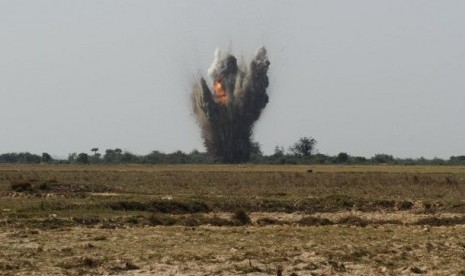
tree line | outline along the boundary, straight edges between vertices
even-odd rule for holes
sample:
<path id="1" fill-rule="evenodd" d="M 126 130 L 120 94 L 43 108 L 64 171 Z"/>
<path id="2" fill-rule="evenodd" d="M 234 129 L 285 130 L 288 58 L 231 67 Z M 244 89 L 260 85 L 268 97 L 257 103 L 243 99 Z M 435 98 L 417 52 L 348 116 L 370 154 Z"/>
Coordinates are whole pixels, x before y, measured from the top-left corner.
<path id="1" fill-rule="evenodd" d="M 448 159 L 444 159 L 436 158 L 432 159 L 420 158 L 415 159 L 411 158 L 397 158 L 388 154 L 377 154 L 372 157 L 368 158 L 360 156 L 353 156 L 343 152 L 333 156 L 319 153 L 315 149 L 317 142 L 313 137 L 302 137 L 295 143 L 286 150 L 281 146 L 276 146 L 272 155 L 265 155 L 261 150 L 259 143 L 254 142 L 252 146 L 251 157 L 250 163 L 255 164 L 368 164 L 412 165 L 465 165 L 465 155 L 456 156 L 452 156 Z M 0 163 L 9 164 L 38 164 L 42 163 L 49 164 L 214 164 L 218 163 L 206 153 L 195 150 L 189 153 L 178 151 L 171 153 L 165 153 L 158 151 L 153 151 L 146 155 L 137 155 L 117 148 L 113 149 L 106 149 L 104 153 L 100 153 L 98 148 L 92 148 L 89 153 L 70 153 L 67 159 L 53 159 L 49 153 L 43 153 L 40 155 L 27 152 L 19 153 L 8 153 L 0 154 Z"/>

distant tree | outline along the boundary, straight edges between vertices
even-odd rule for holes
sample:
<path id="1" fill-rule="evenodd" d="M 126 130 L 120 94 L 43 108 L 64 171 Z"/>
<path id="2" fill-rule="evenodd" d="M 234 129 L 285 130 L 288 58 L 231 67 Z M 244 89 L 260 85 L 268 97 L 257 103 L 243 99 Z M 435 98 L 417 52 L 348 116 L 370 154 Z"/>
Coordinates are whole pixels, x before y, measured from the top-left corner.
<path id="1" fill-rule="evenodd" d="M 97 153 L 99 149 L 100 148 L 95 148 L 97 147 L 93 148 L 92 147 L 91 151 L 94 152 L 94 156 L 98 154 Z"/>
<path id="2" fill-rule="evenodd" d="M 17 163 L 17 154 L 15 153 L 5 153 L 0 155 L 0 163 Z"/>
<path id="3" fill-rule="evenodd" d="M 306 158 L 310 157 L 314 150 L 314 148 L 317 142 L 314 138 L 310 137 L 302 137 L 301 139 L 288 149 L 297 156 L 302 156 Z"/>
<path id="4" fill-rule="evenodd" d="M 262 152 L 260 143 L 259 143 L 255 141 L 254 140 L 251 144 L 250 153 L 250 160 L 253 162 L 257 162 L 262 156 L 263 158 L 263 152 Z"/>
<path id="5" fill-rule="evenodd" d="M 23 164 L 40 163 L 41 161 L 41 156 L 27 152 L 22 152 L 24 153 L 7 153 L 0 155 L 0 163 L 19 163 Z"/>
<path id="6" fill-rule="evenodd" d="M 82 164 L 88 164 L 89 162 L 89 158 L 88 154 L 84 153 L 81 153 L 77 155 L 76 162 Z"/>
<path id="7" fill-rule="evenodd" d="M 358 156 L 354 156 L 356 157 L 352 157 L 354 163 L 366 163 L 367 161 L 368 160 L 364 157 Z"/>
<path id="8" fill-rule="evenodd" d="M 394 157 L 392 155 L 384 154 L 376 154 L 372 159 L 373 162 L 376 163 L 392 163 L 394 161 Z"/>
<path id="9" fill-rule="evenodd" d="M 204 152 L 201 152 L 195 149 L 193 151 L 188 154 L 189 158 L 189 162 L 195 164 L 205 164 L 212 163 L 213 161 L 211 157 L 208 153 Z"/>
<path id="10" fill-rule="evenodd" d="M 436 165 L 444 165 L 448 163 L 444 160 L 439 158 L 433 158 L 430 162 L 431 164 Z"/>
<path id="11" fill-rule="evenodd" d="M 463 155 L 459 155 L 461 156 L 451 156 L 449 159 L 449 163 L 454 164 L 464 164 L 465 162 L 465 156 Z"/>
<path id="12" fill-rule="evenodd" d="M 102 154 L 98 153 L 93 154 L 95 155 L 89 156 L 89 163 L 96 164 L 101 162 L 101 155 Z"/>
<path id="13" fill-rule="evenodd" d="M 68 162 L 71 163 L 75 163 L 77 159 L 77 155 L 78 157 L 77 153 L 70 153 L 68 156 Z"/>
<path id="14" fill-rule="evenodd" d="M 331 163 L 331 157 L 327 155 L 319 153 L 312 155 L 312 162 L 318 164 L 324 164 Z"/>
<path id="15" fill-rule="evenodd" d="M 348 154 L 344 152 L 340 152 L 337 156 L 336 159 L 336 163 L 345 163 L 349 160 L 349 156 Z"/>
<path id="16" fill-rule="evenodd" d="M 23 152 L 25 153 L 19 153 L 18 156 L 18 163 L 23 163 L 27 164 L 34 163 L 40 163 L 41 161 L 41 156 L 34 154 L 32 154 L 28 152 Z"/>
<path id="17" fill-rule="evenodd" d="M 129 152 L 124 152 L 121 156 L 121 162 L 126 163 L 139 163 L 139 157 L 136 155 Z"/>
<path id="18" fill-rule="evenodd" d="M 103 160 L 107 163 L 121 163 L 122 159 L 122 150 L 118 148 L 114 149 L 107 149 L 103 158 Z"/>
<path id="19" fill-rule="evenodd" d="M 273 156 L 276 157 L 280 157 L 284 156 L 285 152 L 284 148 L 282 146 L 276 145 L 274 149 L 274 151 Z"/>
<path id="20" fill-rule="evenodd" d="M 187 154 L 186 154 L 180 150 L 177 151 L 166 155 L 165 156 L 165 161 L 162 163 L 177 164 L 183 164 L 187 163 L 188 159 L 188 158 Z"/>
<path id="21" fill-rule="evenodd" d="M 151 164 L 157 164 L 162 163 L 165 157 L 165 155 L 159 151 L 154 151 L 146 155 L 142 158 L 142 162 L 144 163 Z"/>
<path id="22" fill-rule="evenodd" d="M 52 156 L 51 158 L 50 154 L 46 153 L 42 153 L 41 161 L 44 163 L 48 163 L 52 161 Z"/>

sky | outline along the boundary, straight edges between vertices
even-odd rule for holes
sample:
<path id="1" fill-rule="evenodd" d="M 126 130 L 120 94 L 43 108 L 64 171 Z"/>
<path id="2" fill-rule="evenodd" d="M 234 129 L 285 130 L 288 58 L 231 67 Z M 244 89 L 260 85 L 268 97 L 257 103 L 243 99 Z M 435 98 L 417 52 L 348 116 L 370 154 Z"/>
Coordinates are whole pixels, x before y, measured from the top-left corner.
<path id="1" fill-rule="evenodd" d="M 190 89 L 201 75 L 205 76 L 216 48 L 228 49 L 236 56 L 250 59 L 261 45 L 266 47 L 271 61 L 269 94 L 270 100 L 255 128 L 254 137 L 270 155 L 277 144 L 287 148 L 301 137 L 310 136 L 316 138 L 318 151 L 325 154 L 336 154 L 340 152 L 369 157 L 381 152 L 400 157 L 446 157 L 465 154 L 465 15 L 465 1 L 408 0 L 302 1 L 238 0 L 232 1 L 200 0 L 170 0 L 162 1 L 140 0 L 0 0 L 0 152 L 47 152 L 55 156 L 66 156 L 72 152 L 90 152 L 90 148 L 119 148 L 138 154 L 146 154 L 154 150 L 166 152 L 204 150 L 199 129 L 195 122 L 190 104 Z"/>

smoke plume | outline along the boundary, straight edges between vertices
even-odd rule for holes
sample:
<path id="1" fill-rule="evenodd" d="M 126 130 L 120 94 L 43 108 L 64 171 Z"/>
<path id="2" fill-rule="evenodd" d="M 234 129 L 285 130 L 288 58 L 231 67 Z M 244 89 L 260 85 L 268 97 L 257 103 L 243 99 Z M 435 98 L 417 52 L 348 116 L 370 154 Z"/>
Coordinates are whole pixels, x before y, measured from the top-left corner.
<path id="1" fill-rule="evenodd" d="M 266 90 L 269 84 L 267 73 L 270 64 L 266 50 L 263 46 L 257 53 L 248 67 L 244 64 L 238 64 L 237 59 L 232 55 L 217 49 L 214 56 L 214 60 L 207 73 L 212 81 L 211 88 L 205 79 L 201 78 L 199 83 L 195 84 L 192 93 L 193 110 L 200 127 L 206 149 L 216 160 L 226 163 L 237 163 L 246 162 L 250 159 L 251 143 L 254 123 L 258 120 L 262 111 L 268 102 L 268 97 Z"/>

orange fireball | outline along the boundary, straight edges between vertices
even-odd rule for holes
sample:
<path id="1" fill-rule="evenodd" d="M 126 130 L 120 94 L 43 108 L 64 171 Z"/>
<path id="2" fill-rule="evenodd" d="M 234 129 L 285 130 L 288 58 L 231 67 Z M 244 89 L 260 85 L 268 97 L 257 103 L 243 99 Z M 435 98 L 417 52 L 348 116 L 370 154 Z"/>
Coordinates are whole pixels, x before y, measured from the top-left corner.
<path id="1" fill-rule="evenodd" d="M 217 98 L 219 103 L 224 104 L 226 104 L 228 100 L 226 91 L 223 89 L 221 80 L 215 80 L 214 83 L 214 92 Z"/>

